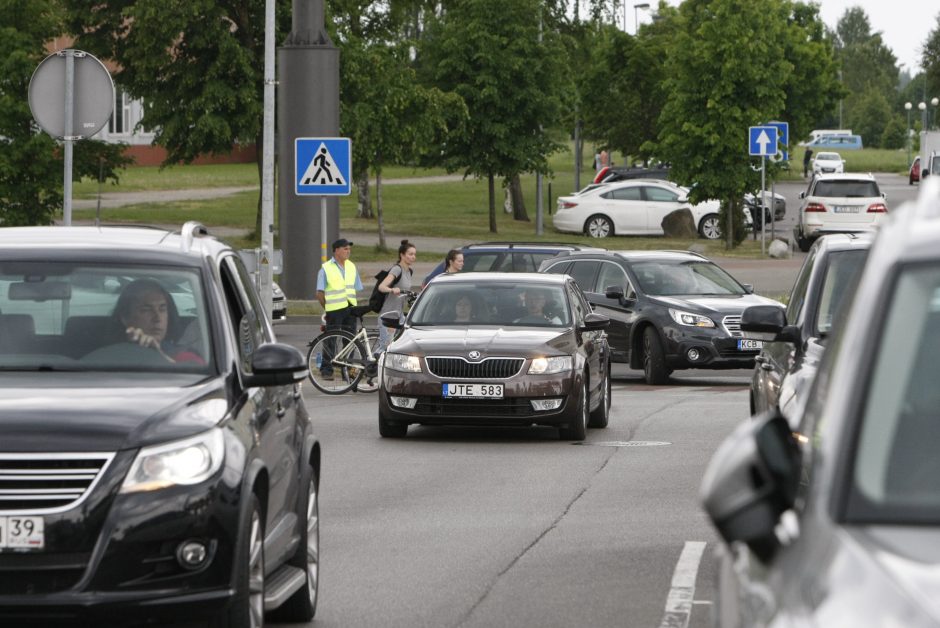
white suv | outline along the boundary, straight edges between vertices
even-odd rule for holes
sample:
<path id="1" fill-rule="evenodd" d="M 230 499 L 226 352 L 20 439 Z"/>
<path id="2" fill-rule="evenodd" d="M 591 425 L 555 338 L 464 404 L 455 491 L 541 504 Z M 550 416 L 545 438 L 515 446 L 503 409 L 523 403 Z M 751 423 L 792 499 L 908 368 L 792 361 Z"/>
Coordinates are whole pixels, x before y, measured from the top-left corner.
<path id="1" fill-rule="evenodd" d="M 828 174 L 819 175 L 810 182 L 808 190 L 799 194 L 802 201 L 797 224 L 794 229 L 796 241 L 802 251 L 807 252 L 816 238 L 827 233 L 863 232 L 872 230 L 885 219 L 888 209 L 885 203 L 885 195 L 881 193 L 876 180 L 871 174 Z"/>

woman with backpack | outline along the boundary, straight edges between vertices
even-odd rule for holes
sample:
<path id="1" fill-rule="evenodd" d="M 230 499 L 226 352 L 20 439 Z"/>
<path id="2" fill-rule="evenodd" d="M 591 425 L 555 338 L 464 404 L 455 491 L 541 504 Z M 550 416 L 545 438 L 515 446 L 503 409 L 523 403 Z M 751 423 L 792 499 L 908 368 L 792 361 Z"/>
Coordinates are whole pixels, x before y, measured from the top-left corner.
<path id="1" fill-rule="evenodd" d="M 388 270 L 388 274 L 377 288 L 379 292 L 386 295 L 379 316 L 392 311 L 397 311 L 401 313 L 400 320 L 404 322 L 404 309 L 407 297 L 403 294 L 412 290 L 411 280 L 413 272 L 412 267 L 416 259 L 416 249 L 415 245 L 404 239 L 398 249 L 398 262 Z M 380 325 L 378 346 L 374 349 L 376 356 L 385 350 L 396 330 Z"/>

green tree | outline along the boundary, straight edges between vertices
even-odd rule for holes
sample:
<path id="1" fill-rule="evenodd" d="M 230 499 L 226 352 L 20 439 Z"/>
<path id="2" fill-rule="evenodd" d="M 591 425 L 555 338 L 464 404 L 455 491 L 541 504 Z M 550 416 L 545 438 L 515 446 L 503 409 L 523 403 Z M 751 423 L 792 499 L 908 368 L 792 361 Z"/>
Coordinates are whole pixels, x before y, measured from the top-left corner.
<path id="1" fill-rule="evenodd" d="M 787 48 L 790 5 L 784 0 L 755 0 L 744 3 L 734 0 L 688 0 L 679 7 L 679 23 L 667 67 L 667 89 L 669 96 L 661 116 L 657 153 L 671 162 L 673 175 L 681 183 L 694 186 L 690 195 L 693 202 L 714 198 L 722 201 L 723 227 L 729 249 L 745 237 L 741 207 L 743 194 L 757 186 L 758 176 L 750 167 L 751 161 L 747 154 L 748 128 L 761 122 L 780 118 L 786 102 L 785 80 L 793 73 L 793 64 L 780 53 Z"/>
<path id="2" fill-rule="evenodd" d="M 922 52 L 923 66 L 926 76 L 927 83 L 926 88 L 927 93 L 932 97 L 940 94 L 940 12 L 936 17 L 936 24 L 933 30 L 929 33 L 927 38 L 923 44 Z"/>
<path id="3" fill-rule="evenodd" d="M 113 78 L 126 92 L 144 102 L 143 124 L 155 132 L 154 142 L 167 150 L 166 164 L 190 162 L 203 153 L 228 153 L 234 143 L 262 145 L 262 137 L 265 0 L 154 2 L 147 0 L 110 0 L 106 2 L 88 2 L 84 0 L 59 0 L 67 10 L 69 30 L 76 35 L 76 46 L 120 65 Z M 291 0 L 276 0 L 277 30 L 276 41 L 283 41 L 290 27 Z M 260 234 L 261 202 L 259 194 L 257 226 Z M 259 181 L 261 173 L 261 154 L 259 150 L 258 159 Z"/>
<path id="4" fill-rule="evenodd" d="M 546 26 L 547 19 L 539 20 L 544 7 L 539 0 L 466 0 L 455 4 L 429 24 L 422 41 L 419 60 L 429 82 L 444 91 L 457 93 L 466 104 L 470 118 L 461 132 L 451 134 L 443 148 L 443 161 L 449 170 L 463 170 L 466 176 L 487 177 L 489 193 L 489 229 L 497 233 L 494 179 L 498 176 L 508 180 L 523 172 L 549 173 L 548 156 L 562 146 L 546 131 L 560 125 L 572 90 L 563 46 L 554 30 Z"/>
<path id="5" fill-rule="evenodd" d="M 875 89 L 869 89 L 862 93 L 853 95 L 850 115 L 847 119 L 848 125 L 857 134 L 861 135 L 866 145 L 884 147 L 881 142 L 886 128 L 895 116 L 886 96 L 882 91 Z"/>
<path id="6" fill-rule="evenodd" d="M 34 71 L 47 54 L 44 43 L 62 31 L 61 11 L 56 0 L 0 0 L 0 226 L 51 224 L 62 207 L 64 166 L 61 148 L 53 138 L 38 129 L 33 120 L 28 101 L 28 85 Z M 84 139 L 75 145 L 72 178 L 77 180 L 83 176 L 117 180 L 116 169 L 128 161 L 120 156 L 121 147 Z"/>
<path id="7" fill-rule="evenodd" d="M 341 133 L 352 140 L 353 151 L 354 177 L 358 182 L 367 178 L 370 170 L 376 174 L 376 192 L 380 247 L 385 248 L 381 179 L 382 170 L 385 164 L 414 163 L 441 144 L 449 133 L 458 131 L 466 120 L 466 109 L 462 100 L 454 94 L 446 94 L 435 88 L 424 88 L 418 84 L 414 70 L 408 66 L 402 53 L 382 44 L 366 45 L 360 41 L 347 39 L 341 57 Z"/>

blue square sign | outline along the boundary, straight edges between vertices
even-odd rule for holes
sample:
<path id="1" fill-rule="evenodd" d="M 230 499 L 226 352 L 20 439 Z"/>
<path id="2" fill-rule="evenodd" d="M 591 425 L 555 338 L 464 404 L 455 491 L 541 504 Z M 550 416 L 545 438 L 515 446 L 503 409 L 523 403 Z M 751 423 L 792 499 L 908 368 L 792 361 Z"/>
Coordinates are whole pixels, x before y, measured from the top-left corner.
<path id="1" fill-rule="evenodd" d="M 295 138 L 295 194 L 302 195 L 335 196 L 351 194 L 351 142 L 349 138 Z"/>
<path id="2" fill-rule="evenodd" d="M 771 156 L 776 154 L 777 150 L 777 130 L 775 126 L 759 126 L 749 127 L 749 155 L 754 156 Z"/>

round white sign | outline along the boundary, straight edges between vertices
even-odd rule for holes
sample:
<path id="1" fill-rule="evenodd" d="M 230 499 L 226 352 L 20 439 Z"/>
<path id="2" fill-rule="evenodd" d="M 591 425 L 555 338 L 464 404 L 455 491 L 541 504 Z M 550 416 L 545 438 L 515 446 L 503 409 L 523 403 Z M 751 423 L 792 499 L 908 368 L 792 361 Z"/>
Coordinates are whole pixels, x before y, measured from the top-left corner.
<path id="1" fill-rule="evenodd" d="M 101 61 L 92 55 L 78 50 L 66 50 L 51 54 L 38 65 L 31 78 L 28 91 L 29 106 L 36 122 L 49 135 L 61 139 L 65 137 L 66 83 L 66 55 L 73 55 L 73 110 L 71 134 L 72 139 L 89 138 L 103 128 L 110 118 L 114 104 L 114 87 L 110 74 Z"/>

